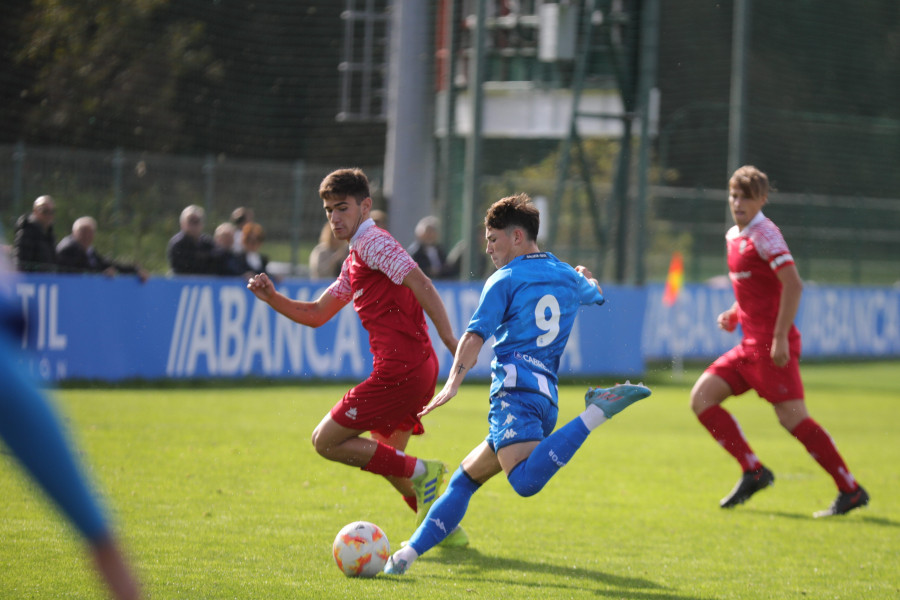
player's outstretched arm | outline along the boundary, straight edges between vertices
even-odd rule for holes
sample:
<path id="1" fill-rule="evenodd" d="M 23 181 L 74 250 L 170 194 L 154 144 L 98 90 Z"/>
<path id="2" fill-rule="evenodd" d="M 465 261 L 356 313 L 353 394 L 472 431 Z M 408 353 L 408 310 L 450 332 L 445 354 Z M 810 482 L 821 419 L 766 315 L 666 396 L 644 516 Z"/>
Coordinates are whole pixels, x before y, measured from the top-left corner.
<path id="1" fill-rule="evenodd" d="M 452 399 L 456 394 L 466 375 L 475 365 L 484 341 L 478 334 L 466 331 L 460 340 L 451 369 L 450 376 L 442 389 L 419 414 L 420 418 Z"/>
<path id="2" fill-rule="evenodd" d="M 432 282 L 418 266 L 403 279 L 403 284 L 411 290 L 426 313 L 434 324 L 439 336 L 449 351 L 455 355 L 459 341 L 453 333 L 452 327 L 444 305 Z"/>
<path id="3" fill-rule="evenodd" d="M 315 301 L 299 301 L 291 299 L 277 291 L 272 281 L 264 272 L 249 279 L 247 287 L 252 292 L 261 300 L 269 304 L 274 310 L 296 322 L 311 327 L 319 327 L 333 317 L 347 302 L 339 299 L 326 291 Z"/>

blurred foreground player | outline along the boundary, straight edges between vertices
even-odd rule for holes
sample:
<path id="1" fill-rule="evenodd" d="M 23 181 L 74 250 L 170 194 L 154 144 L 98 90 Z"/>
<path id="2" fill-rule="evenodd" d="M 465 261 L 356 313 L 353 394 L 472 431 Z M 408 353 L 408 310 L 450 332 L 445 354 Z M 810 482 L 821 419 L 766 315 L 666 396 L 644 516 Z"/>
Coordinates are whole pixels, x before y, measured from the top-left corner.
<path id="1" fill-rule="evenodd" d="M 421 521 L 437 496 L 444 477 L 445 467 L 440 461 L 418 459 L 403 453 L 411 435 L 425 433 L 418 414 L 434 394 L 439 365 L 429 337 L 423 309 L 432 320 L 441 339 L 451 353 L 455 352 L 458 341 L 454 335 L 443 303 L 432 283 L 406 251 L 387 231 L 376 226 L 370 215 L 372 204 L 367 177 L 360 169 L 340 169 L 329 174 L 321 183 L 319 191 L 327 218 L 336 239 L 349 242 L 350 251 L 335 282 L 315 301 L 295 301 L 278 292 L 266 274 L 258 274 L 249 280 L 248 289 L 278 312 L 298 323 L 313 327 L 321 326 L 351 301 L 368 334 L 373 357 L 373 370 L 368 379 L 348 391 L 323 419 L 312 434 L 312 444 L 322 457 L 384 476 L 399 492 Z M 446 545 L 466 545 L 467 539 L 460 529 Z M 365 432 L 371 432 L 371 438 L 362 437 Z"/>
<path id="2" fill-rule="evenodd" d="M 21 316 L 12 300 L 10 276 L 4 265 L 0 265 L 0 371 L 0 436 L 13 454 L 87 541 L 95 566 L 113 598 L 120 600 L 132 600 L 140 597 L 139 587 L 119 548 L 112 529 L 93 495 L 69 445 L 59 422 L 46 399 L 33 380 L 24 374 L 17 361 L 17 345 L 21 347 Z"/>
<path id="3" fill-rule="evenodd" d="M 493 476 L 503 471 L 514 490 L 523 497 L 535 495 L 570 460 L 595 428 L 633 403 L 650 395 L 650 390 L 642 385 L 621 384 L 608 389 L 590 389 L 585 397 L 585 411 L 555 432 L 558 412 L 558 366 L 580 306 L 601 305 L 604 301 L 599 284 L 583 266 L 574 268 L 538 248 L 539 213 L 526 194 L 502 198 L 491 206 L 484 221 L 487 251 L 497 269 L 484 286 L 479 304 L 458 346 L 448 382 L 420 414 L 426 414 L 454 398 L 466 374 L 471 370 L 485 341 L 494 335 L 488 438 L 471 451 L 453 475 L 444 494 L 436 502 L 407 545 L 393 554 L 384 567 L 385 574 L 404 575 L 417 558 L 443 540 L 462 520 L 473 494 Z"/>
<path id="4" fill-rule="evenodd" d="M 730 333 L 740 324 L 744 333 L 741 343 L 711 364 L 693 386 L 690 405 L 703 426 L 740 464 L 744 473 L 731 493 L 720 501 L 721 508 L 731 508 L 747 501 L 752 495 L 774 483 L 774 474 L 762 464 L 750 447 L 734 417 L 720 405 L 728 398 L 753 389 L 772 405 L 781 425 L 802 443 L 810 454 L 833 478 L 839 490 L 838 496 L 828 509 L 815 513 L 816 517 L 841 515 L 868 503 L 869 496 L 853 477 L 829 435 L 807 412 L 799 367 L 801 336 L 794 323 L 802 292 L 802 282 L 789 249 L 776 225 L 761 212 L 768 200 L 769 184 L 766 174 L 752 166 L 744 166 L 735 171 L 729 182 L 729 205 L 735 225 L 726 233 L 727 260 L 736 300 L 732 306 L 718 316 L 718 326 Z"/>

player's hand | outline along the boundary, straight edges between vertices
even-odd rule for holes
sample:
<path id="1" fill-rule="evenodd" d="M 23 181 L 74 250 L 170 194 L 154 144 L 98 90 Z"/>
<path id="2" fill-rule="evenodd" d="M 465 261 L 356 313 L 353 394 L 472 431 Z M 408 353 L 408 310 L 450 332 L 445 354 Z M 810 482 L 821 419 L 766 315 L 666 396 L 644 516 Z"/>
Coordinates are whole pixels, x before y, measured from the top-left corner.
<path id="1" fill-rule="evenodd" d="M 456 390 L 449 389 L 445 386 L 423 409 L 418 415 L 420 418 L 424 416 L 451 400 L 456 394 Z"/>
<path id="2" fill-rule="evenodd" d="M 261 300 L 268 302 L 275 293 L 275 288 L 274 284 L 265 273 L 261 273 L 252 277 L 248 281 L 247 288 L 257 296 Z"/>
<path id="3" fill-rule="evenodd" d="M 736 329 L 738 322 L 737 312 L 731 309 L 729 309 L 718 315 L 717 320 L 718 326 L 725 331 L 732 332 Z"/>
<path id="4" fill-rule="evenodd" d="M 779 367 L 785 366 L 788 362 L 790 358 L 790 351 L 789 344 L 786 338 L 779 338 L 777 337 L 773 339 L 770 355 L 775 365 Z"/>

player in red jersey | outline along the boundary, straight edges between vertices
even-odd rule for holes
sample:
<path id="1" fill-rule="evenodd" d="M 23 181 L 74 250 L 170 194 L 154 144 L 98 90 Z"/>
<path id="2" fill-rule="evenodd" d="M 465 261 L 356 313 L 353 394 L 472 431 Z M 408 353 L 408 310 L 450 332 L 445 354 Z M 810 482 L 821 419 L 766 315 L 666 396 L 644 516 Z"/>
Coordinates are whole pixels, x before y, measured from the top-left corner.
<path id="1" fill-rule="evenodd" d="M 761 212 L 768 199 L 769 183 L 766 174 L 752 166 L 743 166 L 734 173 L 729 182 L 729 204 L 735 225 L 726 234 L 727 260 L 736 300 L 733 306 L 718 316 L 718 326 L 727 331 L 734 331 L 739 323 L 744 331 L 741 343 L 713 362 L 699 378 L 691 391 L 691 406 L 700 421 L 712 435 L 741 465 L 743 475 L 731 493 L 719 502 L 724 509 L 746 502 L 756 492 L 774 484 L 774 474 L 762 464 L 750 447 L 734 417 L 720 406 L 727 398 L 753 389 L 772 405 L 781 425 L 802 443 L 810 454 L 834 479 L 840 493 L 829 509 L 818 512 L 814 516 L 840 515 L 867 504 L 870 498 L 850 472 L 830 436 L 808 413 L 799 368 L 801 337 L 794 323 L 802 292 L 802 281 L 779 228 Z"/>
<path id="2" fill-rule="evenodd" d="M 350 252 L 336 281 L 315 301 L 296 301 L 277 292 L 271 280 L 263 273 L 249 279 L 248 289 L 278 312 L 303 325 L 319 327 L 351 301 L 368 334 L 373 357 L 373 371 L 366 380 L 349 390 L 322 420 L 312 434 L 312 444 L 323 457 L 384 476 L 403 496 L 405 500 L 423 519 L 438 493 L 446 470 L 442 462 L 418 459 L 403 453 L 411 435 L 424 433 L 418 414 L 433 396 L 438 374 L 438 360 L 430 340 L 423 310 L 431 318 L 441 339 L 451 353 L 455 353 L 458 340 L 454 335 L 443 303 L 432 283 L 406 251 L 387 231 L 376 226 L 369 215 L 372 205 L 367 177 L 360 169 L 340 169 L 329 174 L 321 183 L 319 192 L 334 236 L 349 242 Z M 465 545 L 464 533 L 461 529 L 449 545 Z M 371 438 L 361 436 L 366 432 L 371 432 Z"/>

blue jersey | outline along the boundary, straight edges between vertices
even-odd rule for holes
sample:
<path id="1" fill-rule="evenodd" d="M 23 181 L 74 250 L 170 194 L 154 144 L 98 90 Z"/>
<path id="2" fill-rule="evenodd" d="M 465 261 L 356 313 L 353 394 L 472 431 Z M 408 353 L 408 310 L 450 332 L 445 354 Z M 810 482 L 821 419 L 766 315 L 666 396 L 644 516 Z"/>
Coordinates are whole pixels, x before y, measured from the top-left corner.
<path id="1" fill-rule="evenodd" d="M 517 257 L 495 272 L 487 281 L 483 289 L 478 307 L 470 321 L 466 331 L 475 333 L 486 340 L 494 335 L 491 396 L 502 390 L 525 390 L 540 393 L 556 404 L 559 363 L 579 309 L 581 305 L 603 304 L 604 299 L 597 287 L 572 267 L 545 251 Z"/>

